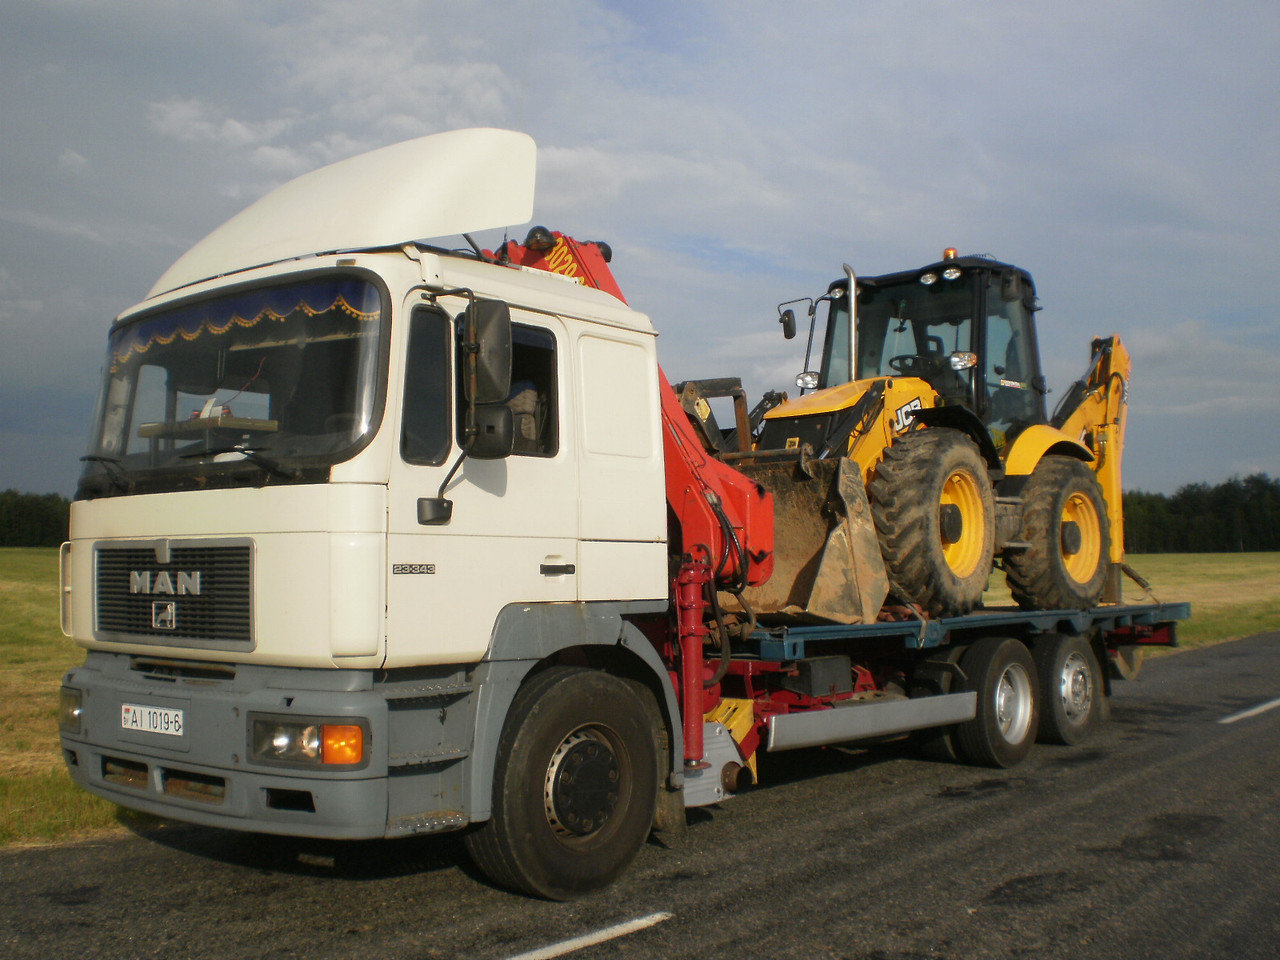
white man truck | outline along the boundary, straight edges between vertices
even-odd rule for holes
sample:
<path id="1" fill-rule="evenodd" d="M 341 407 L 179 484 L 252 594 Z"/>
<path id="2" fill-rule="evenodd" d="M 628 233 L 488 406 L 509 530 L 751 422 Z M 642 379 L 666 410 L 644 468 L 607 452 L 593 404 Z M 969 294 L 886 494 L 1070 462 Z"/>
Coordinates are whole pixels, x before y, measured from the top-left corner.
<path id="1" fill-rule="evenodd" d="M 540 231 L 497 252 L 448 249 L 423 242 L 531 220 L 536 148 L 521 133 L 480 129 L 439 134 L 378 150 L 307 174 L 269 194 L 190 249 L 110 331 L 101 395 L 61 564 L 62 629 L 88 652 L 62 683 L 60 721 L 65 762 L 76 783 L 126 808 L 214 827 L 323 838 L 375 838 L 463 830 L 472 857 L 496 883 L 544 897 L 567 898 L 607 885 L 626 867 L 652 829 L 684 825 L 684 808 L 718 802 L 756 776 L 756 753 L 914 732 L 932 752 L 1000 766 L 1018 762 L 1036 739 L 1079 740 L 1101 713 L 1108 681 L 1099 664 L 1146 644 L 1172 644 L 1186 605 L 1112 605 L 1060 611 L 988 610 L 953 618 L 926 618 L 890 597 L 861 478 L 849 460 L 810 458 L 807 448 L 765 452 L 736 383 L 703 381 L 671 387 L 659 372 L 653 325 L 626 304 L 607 271 L 607 248 Z M 705 395 L 735 396 L 735 430 L 714 431 Z"/>

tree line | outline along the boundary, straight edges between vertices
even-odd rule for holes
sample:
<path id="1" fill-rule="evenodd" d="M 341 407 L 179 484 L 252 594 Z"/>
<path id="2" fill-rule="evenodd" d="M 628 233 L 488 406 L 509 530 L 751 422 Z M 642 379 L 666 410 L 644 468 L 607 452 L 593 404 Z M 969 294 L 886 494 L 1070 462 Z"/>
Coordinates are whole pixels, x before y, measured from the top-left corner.
<path id="1" fill-rule="evenodd" d="M 1133 553 L 1280 551 L 1280 481 L 1261 473 L 1242 478 L 1236 477 L 1216 485 L 1194 484 L 1181 487 L 1172 495 L 1136 491 L 1124 493 L 1125 535 L 1126 549 Z M 39 495 L 7 490 L 0 492 L 0 547 L 57 546 L 68 537 L 69 501 L 56 494 Z"/>
<path id="2" fill-rule="evenodd" d="M 19 492 L 10 489 L 0 492 L 0 547 L 35 547 L 58 546 L 68 538 L 70 502 L 65 498 L 56 494 L 39 495 Z"/>
<path id="3" fill-rule="evenodd" d="M 1126 550 L 1135 553 L 1178 553 L 1272 551 L 1280 550 L 1280 482 L 1262 473 L 1242 478 L 1236 477 L 1218 485 L 1194 484 L 1181 487 L 1171 496 L 1141 492 L 1126 492 L 1123 498 Z"/>

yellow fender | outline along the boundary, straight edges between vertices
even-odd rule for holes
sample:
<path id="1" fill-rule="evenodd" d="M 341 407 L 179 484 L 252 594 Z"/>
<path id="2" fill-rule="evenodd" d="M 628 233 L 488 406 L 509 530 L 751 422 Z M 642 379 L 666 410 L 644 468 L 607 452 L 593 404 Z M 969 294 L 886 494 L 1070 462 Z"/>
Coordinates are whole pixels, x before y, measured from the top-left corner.
<path id="1" fill-rule="evenodd" d="M 1050 453 L 1075 457 L 1086 462 L 1094 462 L 1095 456 L 1089 449 L 1071 436 L 1056 428 L 1046 425 L 1031 425 L 1019 434 L 1013 442 L 1005 461 L 1006 476 L 1029 476 L 1043 457 Z"/>

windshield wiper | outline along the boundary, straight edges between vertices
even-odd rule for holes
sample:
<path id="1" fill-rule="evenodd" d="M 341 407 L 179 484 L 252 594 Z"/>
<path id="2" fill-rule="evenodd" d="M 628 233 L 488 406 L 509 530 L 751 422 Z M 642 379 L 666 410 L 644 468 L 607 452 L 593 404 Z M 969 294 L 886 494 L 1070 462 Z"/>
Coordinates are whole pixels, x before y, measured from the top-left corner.
<path id="1" fill-rule="evenodd" d="M 79 458 L 81 462 L 101 463 L 105 468 L 106 477 L 123 493 L 130 493 L 133 489 L 133 482 L 129 477 L 127 473 L 121 466 L 121 462 L 119 458 L 100 455 L 86 455 Z"/>
<path id="2" fill-rule="evenodd" d="M 180 454 L 180 459 L 202 458 L 231 453 L 241 454 L 246 460 L 260 467 L 268 473 L 289 480 L 297 480 L 303 475 L 300 469 L 283 466 L 262 455 L 260 451 L 266 448 L 256 448 L 243 444 L 222 447 L 212 447 Z"/>

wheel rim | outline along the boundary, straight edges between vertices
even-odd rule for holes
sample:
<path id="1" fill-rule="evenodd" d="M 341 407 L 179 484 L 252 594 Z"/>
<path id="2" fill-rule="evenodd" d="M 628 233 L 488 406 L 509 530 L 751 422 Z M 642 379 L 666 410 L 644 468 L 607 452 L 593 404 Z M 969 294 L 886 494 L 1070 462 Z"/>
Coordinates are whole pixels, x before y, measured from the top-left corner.
<path id="1" fill-rule="evenodd" d="M 1059 678 L 1059 699 L 1066 719 L 1075 726 L 1087 719 L 1092 705 L 1094 694 L 1092 673 L 1084 656 L 1077 652 L 1073 652 L 1064 660 Z"/>
<path id="2" fill-rule="evenodd" d="M 1064 568 L 1067 574 L 1077 583 L 1088 583 L 1092 578 L 1100 565 L 1102 537 L 1100 518 L 1094 503 L 1082 493 L 1077 492 L 1069 496 L 1063 508 L 1060 519 L 1060 530 L 1067 529 L 1073 524 L 1078 537 L 1079 547 L 1075 550 L 1069 550 L 1067 540 L 1076 541 L 1077 535 L 1070 538 L 1059 536 L 1059 547 Z"/>
<path id="3" fill-rule="evenodd" d="M 939 500 L 939 533 L 944 558 L 948 567 L 957 578 L 963 579 L 973 574 L 983 560 L 984 528 L 983 500 L 978 480 L 969 471 L 957 470 L 946 479 Z M 958 512 L 959 522 L 954 521 Z"/>
<path id="4" fill-rule="evenodd" d="M 548 823 L 557 837 L 567 841 L 583 841 L 600 834 L 610 822 L 617 807 L 624 773 L 610 730 L 596 726 L 580 727 L 565 737 L 551 758 L 544 782 L 544 807 Z"/>
<path id="5" fill-rule="evenodd" d="M 1033 715 L 1032 692 L 1030 677 L 1020 665 L 1012 664 L 1001 673 L 994 690 L 994 717 L 1002 737 L 1010 744 L 1020 744 L 1028 735 Z"/>

